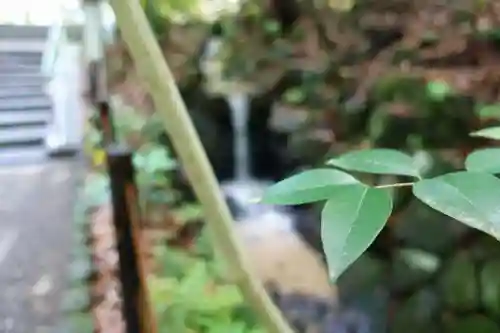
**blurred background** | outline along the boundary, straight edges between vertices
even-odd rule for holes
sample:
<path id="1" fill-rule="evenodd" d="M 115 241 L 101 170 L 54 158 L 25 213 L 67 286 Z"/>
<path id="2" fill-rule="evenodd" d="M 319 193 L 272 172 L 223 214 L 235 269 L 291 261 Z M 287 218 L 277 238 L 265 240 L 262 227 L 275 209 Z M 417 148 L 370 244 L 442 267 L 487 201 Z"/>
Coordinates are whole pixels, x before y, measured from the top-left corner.
<path id="1" fill-rule="evenodd" d="M 499 286 L 495 277 L 499 246 L 494 240 L 424 206 L 412 197 L 410 189 L 400 188 L 394 191 L 395 209 L 390 221 L 370 249 L 343 275 L 335 286 L 328 286 L 319 232 L 319 214 L 322 204 L 280 208 L 250 203 L 270 184 L 307 168 L 322 166 L 326 160 L 353 149 L 380 147 L 398 149 L 409 153 L 429 177 L 463 168 L 464 157 L 473 149 L 494 144 L 489 141 L 470 137 L 469 132 L 496 122 L 500 114 L 498 101 L 500 8 L 494 1 L 439 2 L 402 0 L 372 1 L 367 0 L 337 1 L 275 0 L 232 2 L 143 0 L 143 7 L 191 115 L 234 216 L 236 231 L 243 241 L 257 273 L 297 332 L 470 332 L 474 329 L 486 332 L 499 332 Z M 116 122 L 123 139 L 136 148 L 139 178 L 144 186 L 144 204 L 155 228 L 170 230 L 165 250 L 211 265 L 211 261 L 190 248 L 203 245 L 203 217 L 167 137 L 154 113 L 154 105 L 118 32 L 107 49 L 108 75 Z M 253 332 L 250 318 L 236 310 L 230 314 L 231 332 Z M 162 288 L 161 280 L 172 276 L 171 254 L 158 257 L 162 273 L 156 273 L 153 288 Z M 402 177 L 357 175 L 374 185 L 410 181 Z M 194 332 L 223 332 L 201 322 L 192 323 L 187 309 L 185 324 Z M 179 259 L 178 284 L 190 276 L 183 260 Z M 225 280 L 208 268 L 205 279 Z M 166 310 L 160 317 L 171 324 L 173 313 Z M 158 172 L 155 180 L 149 179 L 154 169 Z M 160 182 L 158 190 L 148 182 Z"/>
<path id="2" fill-rule="evenodd" d="M 234 218 L 234 228 L 261 282 L 298 333 L 438 333 L 500 333 L 500 245 L 492 238 L 428 208 L 413 197 L 410 188 L 394 188 L 394 213 L 374 244 L 333 285 L 329 282 L 320 237 L 320 213 L 323 203 L 282 207 L 254 203 L 268 186 L 302 170 L 323 166 L 326 160 L 351 150 L 367 148 L 393 148 L 409 153 L 427 178 L 462 169 L 466 155 L 476 148 L 496 146 L 492 141 L 470 137 L 468 133 L 500 120 L 500 3 L 488 0 L 437 1 L 395 0 L 141 0 L 142 6 L 195 125 Z M 132 148 L 143 221 L 141 232 L 142 258 L 147 265 L 148 283 L 160 332 L 185 333 L 264 333 L 233 283 L 205 230 L 203 213 L 163 126 L 148 90 L 115 24 L 114 14 L 107 2 L 0 0 L 0 23 L 3 27 L 38 26 L 48 29 L 43 59 L 74 59 L 47 63 L 69 63 L 81 69 L 81 77 L 67 76 L 70 67 L 56 66 L 49 93 L 55 106 L 53 128 L 60 140 L 82 142 L 86 165 L 82 198 L 77 202 L 84 207 L 88 228 L 78 229 L 83 235 L 75 255 L 85 261 L 71 270 L 87 288 L 69 298 L 69 304 L 80 306 L 76 321 L 81 327 L 103 333 L 123 332 L 118 287 L 107 167 L 102 133 L 96 109 L 87 99 L 83 105 L 58 107 L 58 91 L 76 101 L 88 78 L 83 66 L 94 56 L 91 50 L 96 37 L 102 48 L 101 58 L 105 60 L 106 86 L 117 139 Z M 408 182 L 405 177 L 355 175 L 373 185 Z M 78 45 L 79 59 L 51 51 Z M 79 120 L 58 117 L 78 108 L 84 116 Z M 98 20 L 98 36 L 89 36 L 89 22 Z M 78 126 L 84 127 L 83 138 L 69 138 Z M 66 91 L 62 87 L 78 81 L 75 89 Z"/>

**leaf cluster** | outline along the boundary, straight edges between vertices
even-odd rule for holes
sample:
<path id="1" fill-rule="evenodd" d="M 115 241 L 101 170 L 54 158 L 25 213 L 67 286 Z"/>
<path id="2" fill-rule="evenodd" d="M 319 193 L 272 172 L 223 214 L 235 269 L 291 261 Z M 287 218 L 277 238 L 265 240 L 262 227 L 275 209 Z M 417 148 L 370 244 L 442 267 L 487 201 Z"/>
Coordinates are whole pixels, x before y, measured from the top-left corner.
<path id="1" fill-rule="evenodd" d="M 308 170 L 290 177 L 270 187 L 261 200 L 267 204 L 288 205 L 325 201 L 321 217 L 321 236 L 331 279 L 335 280 L 371 245 L 390 217 L 393 207 L 393 198 L 391 190 L 398 187 L 411 187 L 414 196 L 430 207 L 459 221 L 468 226 L 484 232 L 498 239 L 500 238 L 500 218 L 497 199 L 500 195 L 500 180 L 494 175 L 500 172 L 500 148 L 489 148 L 477 150 L 468 155 L 465 162 L 465 170 L 446 174 L 434 178 L 424 179 L 421 171 L 416 165 L 414 157 L 396 150 L 379 148 L 353 151 L 338 156 L 328 161 L 327 165 L 333 167 Z M 414 182 L 374 186 L 364 183 L 346 171 L 383 175 L 396 175 L 413 177 Z M 500 139 L 500 127 L 492 127 L 471 134 L 494 139 Z"/>

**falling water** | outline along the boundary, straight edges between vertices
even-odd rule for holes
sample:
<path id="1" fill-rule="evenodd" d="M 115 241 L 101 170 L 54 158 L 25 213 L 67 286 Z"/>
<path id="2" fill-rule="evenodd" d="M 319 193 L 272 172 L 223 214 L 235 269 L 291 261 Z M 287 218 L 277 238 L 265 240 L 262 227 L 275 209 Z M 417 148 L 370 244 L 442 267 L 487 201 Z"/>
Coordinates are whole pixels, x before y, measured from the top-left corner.
<path id="1" fill-rule="evenodd" d="M 235 179 L 237 181 L 242 181 L 249 180 L 250 176 L 249 168 L 250 164 L 249 151 L 248 128 L 249 106 L 249 99 L 248 94 L 241 92 L 235 92 L 230 94 L 227 98 L 231 111 L 231 118 L 234 135 L 234 147 Z"/>
<path id="2" fill-rule="evenodd" d="M 274 281 L 284 293 L 297 292 L 317 300 L 327 299 L 326 304 L 336 303 L 336 297 L 331 295 L 332 289 L 323 263 L 313 251 L 301 240 L 296 231 L 294 213 L 282 206 L 267 205 L 255 202 L 272 183 L 254 178 L 251 172 L 251 142 L 249 138 L 248 123 L 250 115 L 250 97 L 248 93 L 241 91 L 223 91 L 231 111 L 231 123 L 234 135 L 234 153 L 235 175 L 233 179 L 222 184 L 222 189 L 232 209 L 236 222 L 235 231 L 241 237 L 246 248 L 249 260 L 258 276 L 264 281 Z M 202 61 L 201 67 L 207 79 L 207 90 L 211 90 L 222 80 L 221 63 L 215 58 L 222 45 L 220 38 L 214 37 L 208 41 Z M 330 322 L 321 332 L 347 332 L 347 326 L 342 317 L 332 312 L 329 318 Z M 304 301 L 301 297 L 297 308 L 304 309 Z M 352 331 L 358 333 L 367 331 L 362 329 L 358 328 Z M 316 319 L 311 320 L 306 315 L 305 320 L 313 323 Z M 215 89 L 216 94 L 222 92 Z"/>
<path id="3" fill-rule="evenodd" d="M 258 221 L 262 222 L 257 229 L 261 232 L 272 229 L 293 231 L 293 218 L 289 212 L 282 207 L 272 206 L 251 202 L 261 196 L 263 192 L 271 183 L 253 178 L 250 169 L 251 160 L 250 155 L 250 147 L 251 143 L 249 139 L 248 124 L 250 114 L 250 94 L 242 90 L 235 89 L 231 91 L 223 91 L 231 111 L 231 123 L 234 135 L 234 142 L 233 149 L 234 153 L 235 175 L 233 180 L 223 183 L 222 188 L 225 194 L 241 214 L 235 219 L 253 224 Z M 218 56 L 223 45 L 221 37 L 214 36 L 208 40 L 201 58 L 201 68 L 205 75 L 207 82 L 207 89 L 212 89 L 216 86 L 227 86 L 219 83 L 222 79 L 222 64 Z"/>

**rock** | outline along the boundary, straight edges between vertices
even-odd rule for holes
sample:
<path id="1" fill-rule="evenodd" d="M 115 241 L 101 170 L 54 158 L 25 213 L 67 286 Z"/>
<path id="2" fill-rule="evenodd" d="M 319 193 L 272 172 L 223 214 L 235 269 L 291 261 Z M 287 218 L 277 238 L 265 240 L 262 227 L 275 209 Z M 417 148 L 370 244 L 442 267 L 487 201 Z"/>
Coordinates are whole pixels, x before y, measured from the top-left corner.
<path id="1" fill-rule="evenodd" d="M 439 309 L 438 306 L 439 304 L 437 296 L 434 290 L 430 289 L 425 289 L 417 292 L 402 304 L 397 307 L 391 326 L 391 332 L 398 333 L 417 333 L 421 332 L 434 333 L 439 333 L 440 331 L 436 325 L 435 316 Z"/>
<path id="2" fill-rule="evenodd" d="M 500 282 L 498 278 L 500 275 L 500 260 L 497 259 L 486 262 L 482 268 L 480 273 L 481 295 L 481 301 L 482 305 L 492 316 L 499 317 L 500 315 Z"/>
<path id="3" fill-rule="evenodd" d="M 437 254 L 441 254 L 451 249 L 457 242 L 469 229 L 469 228 L 458 222 L 433 210 L 417 200 L 414 200 L 408 207 L 405 212 L 402 212 L 398 221 L 394 227 L 394 233 L 396 237 L 403 241 L 406 246 L 413 248 L 418 248 L 422 250 Z"/>
<path id="4" fill-rule="evenodd" d="M 477 309 L 479 302 L 479 294 L 477 289 L 476 272 L 475 264 L 470 256 L 466 253 L 459 253 L 446 264 L 447 265 L 441 277 L 440 285 L 443 293 L 443 298 L 444 302 L 456 310 L 464 311 Z"/>
<path id="5" fill-rule="evenodd" d="M 427 280 L 437 271 L 440 266 L 441 262 L 440 258 L 431 253 L 416 249 L 400 249 L 396 254 L 392 266 L 391 289 L 396 292 L 407 290 Z"/>
<path id="6" fill-rule="evenodd" d="M 464 318 L 456 318 L 454 321 L 447 325 L 446 333 L 469 333 L 473 332 L 484 333 L 499 333 L 500 329 L 498 325 L 494 322 L 488 318 L 482 315 L 471 315 Z"/>
<path id="7" fill-rule="evenodd" d="M 272 221 L 262 219 L 253 223 L 236 223 L 235 228 L 236 234 L 242 241 L 251 265 L 261 281 L 275 285 L 280 294 L 298 294 L 326 300 L 332 304 L 336 303 L 336 288 L 330 283 L 325 265 L 319 255 L 303 241 L 293 229 L 280 229 L 278 225 L 274 228 L 270 225 Z"/>

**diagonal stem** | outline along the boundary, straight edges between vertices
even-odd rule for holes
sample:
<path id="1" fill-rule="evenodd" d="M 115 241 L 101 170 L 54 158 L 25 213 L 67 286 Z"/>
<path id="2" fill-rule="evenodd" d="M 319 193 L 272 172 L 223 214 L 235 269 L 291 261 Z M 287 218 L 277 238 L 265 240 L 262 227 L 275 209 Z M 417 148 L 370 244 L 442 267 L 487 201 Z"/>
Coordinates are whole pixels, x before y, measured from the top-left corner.
<path id="1" fill-rule="evenodd" d="M 245 257 L 240 243 L 236 240 L 232 227 L 232 217 L 220 191 L 215 175 L 185 106 L 170 70 L 162 54 L 142 8 L 138 0 L 111 0 L 110 3 L 115 13 L 118 25 L 139 72 L 143 77 L 153 98 L 156 109 L 163 121 L 166 130 L 171 140 L 193 188 L 203 208 L 208 227 L 216 241 L 216 245 L 226 260 L 231 277 L 239 287 L 247 303 L 253 308 L 267 333 L 292 333 L 293 331 L 269 297 L 261 284 L 251 271 Z"/>

